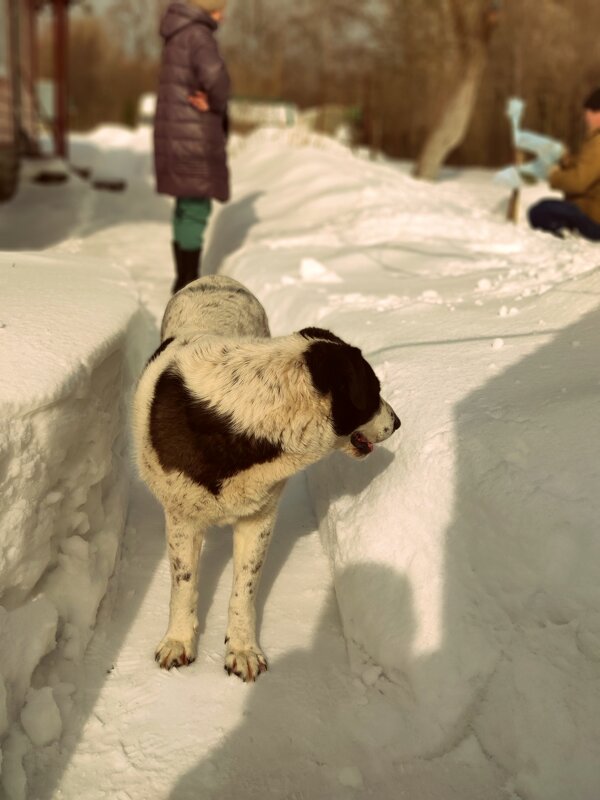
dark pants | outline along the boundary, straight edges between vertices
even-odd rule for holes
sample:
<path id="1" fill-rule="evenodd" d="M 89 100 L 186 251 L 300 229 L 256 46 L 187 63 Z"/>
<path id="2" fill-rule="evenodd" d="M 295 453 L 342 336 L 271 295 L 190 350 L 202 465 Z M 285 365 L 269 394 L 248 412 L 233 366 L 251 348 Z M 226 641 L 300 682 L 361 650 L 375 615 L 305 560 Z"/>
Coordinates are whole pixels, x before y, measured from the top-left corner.
<path id="1" fill-rule="evenodd" d="M 564 230 L 578 231 L 583 237 L 593 241 L 600 241 L 600 225 L 594 221 L 573 203 L 562 200 L 547 199 L 539 202 L 530 208 L 528 213 L 530 225 L 534 228 L 544 230 L 560 237 Z"/>

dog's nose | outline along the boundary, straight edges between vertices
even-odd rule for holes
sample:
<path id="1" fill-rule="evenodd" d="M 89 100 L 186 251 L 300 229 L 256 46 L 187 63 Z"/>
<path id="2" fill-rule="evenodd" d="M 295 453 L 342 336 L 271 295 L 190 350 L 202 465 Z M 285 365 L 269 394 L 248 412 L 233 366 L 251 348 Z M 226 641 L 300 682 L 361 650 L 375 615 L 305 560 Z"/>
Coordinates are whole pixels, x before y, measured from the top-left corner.
<path id="1" fill-rule="evenodd" d="M 401 426 L 401 422 L 397 415 L 396 415 L 394 411 L 394 417 L 393 430 L 396 431 Z"/>

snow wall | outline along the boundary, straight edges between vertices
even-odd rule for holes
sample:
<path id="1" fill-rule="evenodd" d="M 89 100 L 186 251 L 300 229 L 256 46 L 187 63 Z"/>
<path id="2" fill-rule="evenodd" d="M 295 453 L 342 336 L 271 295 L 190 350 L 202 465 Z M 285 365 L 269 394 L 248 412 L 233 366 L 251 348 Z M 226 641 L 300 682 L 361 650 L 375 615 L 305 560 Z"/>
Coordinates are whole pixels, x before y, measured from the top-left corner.
<path id="1" fill-rule="evenodd" d="M 11 800 L 26 797 L 24 762 L 33 747 L 49 747 L 59 740 L 62 728 L 61 715 L 69 711 L 74 687 L 69 678 L 77 668 L 94 629 L 97 613 L 116 565 L 126 517 L 131 469 L 128 444 L 128 397 L 146 350 L 150 327 L 127 274 L 101 260 L 5 252 L 0 254 L 0 522 L 0 743 L 2 758 L 2 787 Z"/>
<path id="2" fill-rule="evenodd" d="M 507 193 L 483 183 L 450 181 L 432 187 L 388 166 L 360 160 L 332 143 L 293 150 L 275 132 L 261 131 L 233 167 L 238 180 L 233 201 L 216 219 L 214 248 L 225 261 L 222 270 L 251 287 L 266 307 L 274 336 L 314 324 L 330 329 L 361 348 L 380 377 L 384 393 L 404 423 L 402 429 L 363 463 L 339 455 L 308 470 L 308 479 L 332 573 L 351 659 L 359 675 L 402 704 L 406 711 L 404 728 L 381 729 L 397 747 L 399 759 L 441 756 L 474 732 L 484 752 L 515 776 L 518 795 L 532 800 L 597 799 L 600 780 L 597 721 L 600 716 L 600 540 L 596 535 L 600 501 L 600 472 L 595 451 L 600 431 L 598 408 L 599 287 L 594 244 L 573 240 L 558 245 L 552 237 L 506 224 L 498 210 Z M 225 232 L 242 244 L 236 251 L 227 248 Z"/>

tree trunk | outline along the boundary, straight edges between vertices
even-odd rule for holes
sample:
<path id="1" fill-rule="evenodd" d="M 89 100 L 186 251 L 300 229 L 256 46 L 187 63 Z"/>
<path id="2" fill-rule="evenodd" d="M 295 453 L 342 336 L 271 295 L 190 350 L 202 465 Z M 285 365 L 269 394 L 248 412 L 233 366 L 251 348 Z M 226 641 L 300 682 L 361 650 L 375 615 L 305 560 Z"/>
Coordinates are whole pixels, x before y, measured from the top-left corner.
<path id="1" fill-rule="evenodd" d="M 496 8 L 484 12 L 479 30 L 472 32 L 465 31 L 465 21 L 457 5 L 451 3 L 455 10 L 457 35 L 464 37 L 463 41 L 459 43 L 463 52 L 462 78 L 443 109 L 439 120 L 427 138 L 418 158 L 414 173 L 415 177 L 432 180 L 436 178 L 439 170 L 449 153 L 461 143 L 467 131 L 477 97 L 482 78 L 487 62 L 490 38 L 498 20 Z"/>

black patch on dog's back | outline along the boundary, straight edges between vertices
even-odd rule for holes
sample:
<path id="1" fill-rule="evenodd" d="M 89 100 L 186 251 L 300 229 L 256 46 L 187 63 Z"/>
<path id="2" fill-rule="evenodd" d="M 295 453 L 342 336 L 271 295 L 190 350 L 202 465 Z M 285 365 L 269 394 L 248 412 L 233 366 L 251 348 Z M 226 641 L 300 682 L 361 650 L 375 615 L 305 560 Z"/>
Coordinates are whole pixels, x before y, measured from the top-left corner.
<path id="1" fill-rule="evenodd" d="M 180 471 L 217 497 L 225 480 L 255 465 L 272 461 L 282 453 L 281 447 L 265 439 L 235 432 L 230 419 L 220 414 L 206 402 L 193 397 L 179 374 L 166 369 L 157 381 L 150 414 L 150 437 L 162 468 L 168 472 Z"/>
<path id="2" fill-rule="evenodd" d="M 155 360 L 174 340 L 174 337 L 170 337 L 165 339 L 155 351 L 149 359 L 146 365 L 147 366 Z"/>
<path id="3" fill-rule="evenodd" d="M 333 426 L 336 433 L 340 436 L 347 436 L 370 420 L 380 408 L 380 383 L 372 368 L 364 358 L 360 350 L 339 340 L 340 344 L 333 341 L 316 341 L 311 344 L 304 355 L 315 388 L 323 395 L 331 394 Z"/>

